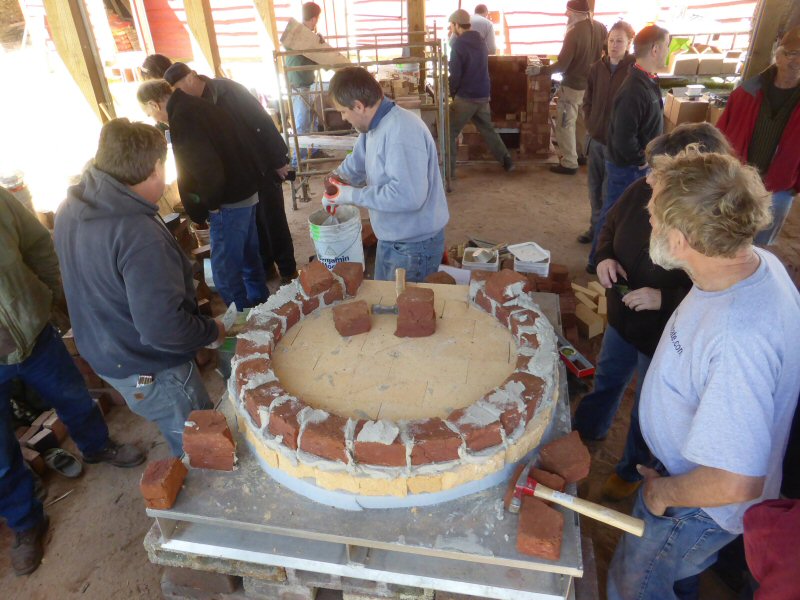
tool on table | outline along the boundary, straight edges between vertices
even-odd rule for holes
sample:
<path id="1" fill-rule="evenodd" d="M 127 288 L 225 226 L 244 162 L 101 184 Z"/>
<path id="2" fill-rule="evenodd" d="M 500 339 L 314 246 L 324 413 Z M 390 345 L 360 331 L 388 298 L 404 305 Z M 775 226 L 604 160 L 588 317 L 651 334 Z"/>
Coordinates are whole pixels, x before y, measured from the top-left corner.
<path id="1" fill-rule="evenodd" d="M 559 505 L 572 510 L 578 513 L 623 530 L 634 535 L 641 537 L 644 532 L 644 521 L 626 514 L 580 498 L 547 487 L 537 482 L 530 474 L 531 470 L 536 464 L 538 453 L 529 462 L 521 472 L 516 482 L 513 496 L 509 506 L 509 511 L 516 514 L 520 511 L 523 496 L 533 496 Z"/>
<path id="2" fill-rule="evenodd" d="M 405 290 L 406 282 L 406 270 L 403 268 L 397 268 L 395 271 L 396 298 Z M 372 305 L 372 314 L 398 314 L 398 307 L 396 301 L 394 305 L 384 305 L 376 304 Z"/>
<path id="3" fill-rule="evenodd" d="M 331 176 L 327 176 L 323 182 L 326 194 L 333 196 L 338 193 L 338 188 L 336 184 L 343 184 L 338 178 Z M 322 224 L 326 226 L 339 224 L 339 221 L 335 214 L 337 206 L 331 206 L 324 209 L 330 214 Z"/>
<path id="4" fill-rule="evenodd" d="M 595 373 L 595 366 L 572 345 L 569 341 L 556 331 L 557 343 L 560 356 L 569 371 L 579 378 L 591 376 Z"/>

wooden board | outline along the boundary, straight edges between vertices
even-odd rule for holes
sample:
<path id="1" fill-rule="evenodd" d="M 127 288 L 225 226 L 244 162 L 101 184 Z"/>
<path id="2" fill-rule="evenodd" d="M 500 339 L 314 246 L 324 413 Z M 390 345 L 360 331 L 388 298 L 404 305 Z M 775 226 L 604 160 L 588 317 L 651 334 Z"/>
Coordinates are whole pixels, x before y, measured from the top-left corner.
<path id="1" fill-rule="evenodd" d="M 328 51 L 320 52 L 310 52 L 304 56 L 321 65 L 336 65 L 349 64 L 350 60 L 345 56 L 333 50 L 332 46 L 324 42 L 321 42 L 319 36 L 301 23 L 292 18 L 290 18 L 286 28 L 280 39 L 281 44 L 288 50 L 295 51 L 315 49 L 329 49 Z"/>
<path id="2" fill-rule="evenodd" d="M 471 405 L 503 381 L 515 369 L 516 345 L 509 331 L 489 315 L 467 303 L 468 288 L 464 286 L 419 284 L 434 290 L 437 317 L 437 332 L 428 338 L 400 338 L 395 336 L 396 317 L 392 315 L 372 315 L 372 329 L 368 333 L 343 339 L 334 328 L 331 308 L 319 310 L 291 329 L 273 352 L 273 368 L 283 387 L 311 405 L 348 417 L 397 420 L 447 416 L 453 410 Z M 364 281 L 357 298 L 371 304 L 395 304 L 394 282 Z"/>

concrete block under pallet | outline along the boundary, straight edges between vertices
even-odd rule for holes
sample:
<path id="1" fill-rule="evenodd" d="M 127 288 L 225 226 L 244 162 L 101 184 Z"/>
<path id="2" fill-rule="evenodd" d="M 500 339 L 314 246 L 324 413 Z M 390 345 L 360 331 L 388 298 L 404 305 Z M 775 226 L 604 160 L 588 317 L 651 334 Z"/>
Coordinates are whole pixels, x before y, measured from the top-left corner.
<path id="1" fill-rule="evenodd" d="M 382 600 L 386 598 L 390 598 L 394 600 L 434 600 L 435 594 L 434 590 L 407 587 L 409 588 L 402 588 L 407 591 L 399 591 L 390 596 L 380 596 L 358 593 L 353 593 L 344 591 L 342 596 L 343 600 Z"/>
<path id="2" fill-rule="evenodd" d="M 315 600 L 317 593 L 317 588 L 293 583 L 287 581 L 282 583 L 272 582 L 245 577 L 243 580 L 245 595 L 248 599 L 257 600 Z"/>
<path id="3" fill-rule="evenodd" d="M 180 599 L 187 598 L 194 600 L 245 600 L 246 597 L 242 589 L 242 578 L 233 576 L 193 569 L 186 568 L 166 567 L 162 575 L 161 582 L 162 595 L 166 598 Z"/>
<path id="4" fill-rule="evenodd" d="M 342 578 L 343 600 L 387 600 L 431 600 L 434 594 L 432 590 L 381 582 L 351 578 Z"/>

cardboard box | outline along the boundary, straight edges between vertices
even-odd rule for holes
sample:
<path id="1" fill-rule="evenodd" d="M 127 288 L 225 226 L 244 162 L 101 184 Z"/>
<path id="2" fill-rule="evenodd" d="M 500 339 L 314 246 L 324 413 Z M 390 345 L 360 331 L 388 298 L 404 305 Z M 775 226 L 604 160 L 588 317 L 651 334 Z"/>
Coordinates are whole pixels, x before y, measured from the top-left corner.
<path id="1" fill-rule="evenodd" d="M 724 57 L 721 74 L 736 74 L 739 72 L 743 59 L 743 51 L 728 51 Z"/>
<path id="2" fill-rule="evenodd" d="M 719 107 L 713 104 L 709 104 L 708 109 L 707 116 L 706 120 L 713 125 L 717 125 L 716 124 L 724 111 L 724 107 Z"/>
<path id="3" fill-rule="evenodd" d="M 671 54 L 665 72 L 675 75 L 693 75 L 697 74 L 699 63 L 699 53 L 695 48 L 691 48 L 685 51 L 681 51 Z"/>
<path id="4" fill-rule="evenodd" d="M 708 47 L 704 47 L 700 54 L 699 64 L 697 70 L 697 75 L 718 75 L 722 73 L 724 58 L 725 60 L 725 54 L 715 47 L 709 46 Z"/>
<path id="5" fill-rule="evenodd" d="M 706 120 L 709 102 L 704 99 L 696 100 L 674 95 L 669 93 L 665 102 L 665 118 L 674 125 L 676 125 L 687 122 L 702 122 Z"/>

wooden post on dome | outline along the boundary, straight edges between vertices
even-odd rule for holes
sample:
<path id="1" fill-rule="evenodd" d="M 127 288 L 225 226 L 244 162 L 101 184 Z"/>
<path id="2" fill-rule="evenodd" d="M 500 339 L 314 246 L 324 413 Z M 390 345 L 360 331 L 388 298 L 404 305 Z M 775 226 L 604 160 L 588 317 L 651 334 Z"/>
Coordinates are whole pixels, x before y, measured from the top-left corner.
<path id="1" fill-rule="evenodd" d="M 186 0 L 184 4 L 189 28 L 202 52 L 204 57 L 216 76 L 224 76 L 221 67 L 221 62 L 211 7 L 210 0 Z"/>
<path id="2" fill-rule="evenodd" d="M 89 18 L 83 0 L 44 0 L 44 5 L 53 41 L 58 52 L 71 76 L 103 124 L 116 117 L 115 110 Z"/>
<path id="3" fill-rule="evenodd" d="M 410 43 L 423 43 L 425 40 L 425 0 L 407 0 L 407 16 L 408 14 L 407 29 Z M 424 57 L 426 48 L 420 47 L 410 49 L 411 56 Z M 425 65 L 420 63 L 420 78 L 419 80 L 422 85 L 425 80 Z M 422 32 L 420 33 L 412 33 L 413 32 Z"/>

